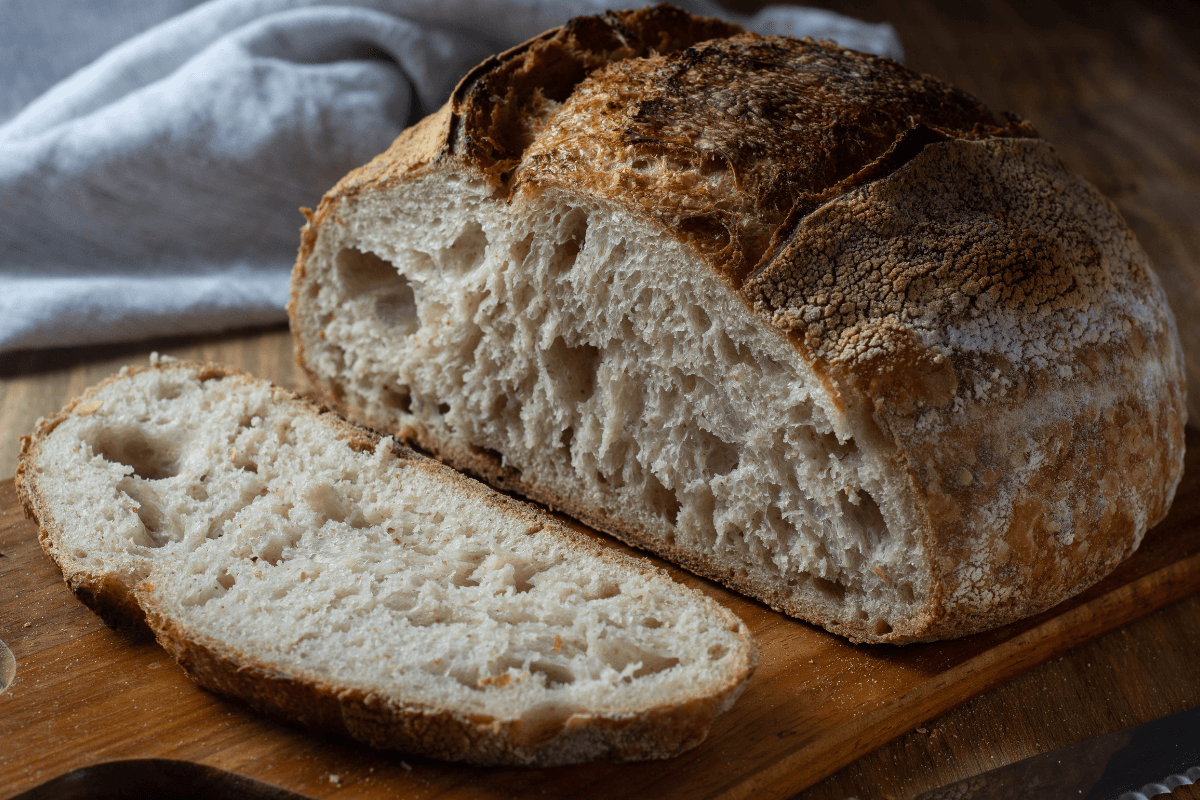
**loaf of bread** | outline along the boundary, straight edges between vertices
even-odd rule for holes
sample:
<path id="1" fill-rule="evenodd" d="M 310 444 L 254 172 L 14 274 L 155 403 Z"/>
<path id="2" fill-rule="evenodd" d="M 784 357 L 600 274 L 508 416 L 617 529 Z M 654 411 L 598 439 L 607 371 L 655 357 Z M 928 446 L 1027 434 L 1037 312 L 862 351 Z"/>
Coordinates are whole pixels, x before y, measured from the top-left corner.
<path id="1" fill-rule="evenodd" d="M 641 561 L 596 544 L 538 511 L 262 381 L 224 368 L 175 362 L 123 373 L 90 390 L 25 438 L 16 480 L 25 507 L 41 528 L 41 542 L 79 598 L 114 624 L 144 622 L 198 684 L 306 725 L 346 733 L 373 746 L 468 762 L 549 765 L 605 758 L 623 760 L 668 757 L 697 744 L 743 689 L 756 663 L 756 650 L 746 628 L 732 613 Z"/>
<path id="2" fill-rule="evenodd" d="M 662 7 L 575 20 L 481 65 L 464 79 L 447 104 L 329 191 L 304 229 L 289 308 L 300 361 L 325 402 L 366 425 L 416 442 L 448 463 L 538 500 L 854 641 L 899 643 L 967 635 L 1048 608 L 1097 581 L 1137 547 L 1146 529 L 1165 515 L 1182 471 L 1185 388 L 1175 323 L 1148 260 L 1112 203 L 1067 167 L 1026 121 L 997 113 L 940 80 L 826 42 L 762 37 Z"/>

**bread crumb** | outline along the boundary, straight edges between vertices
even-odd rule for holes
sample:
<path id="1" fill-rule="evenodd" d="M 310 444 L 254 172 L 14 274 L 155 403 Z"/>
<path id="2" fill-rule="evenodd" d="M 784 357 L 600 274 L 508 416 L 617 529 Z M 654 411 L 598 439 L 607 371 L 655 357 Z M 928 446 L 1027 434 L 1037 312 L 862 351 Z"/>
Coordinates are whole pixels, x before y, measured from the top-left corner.
<path id="1" fill-rule="evenodd" d="M 341 786 L 341 776 L 338 774 L 329 773 L 328 779 L 330 783 L 336 786 Z"/>
<path id="2" fill-rule="evenodd" d="M 412 771 L 413 767 L 401 759 L 400 766 L 406 771 Z"/>
<path id="3" fill-rule="evenodd" d="M 924 727 L 918 727 L 916 730 L 917 733 L 926 734 L 928 733 L 928 729 Z"/>
<path id="4" fill-rule="evenodd" d="M 84 416 L 92 414 L 99 410 L 103 404 L 101 400 L 93 400 L 93 401 L 80 405 L 75 409 L 75 413 L 80 416 Z"/>

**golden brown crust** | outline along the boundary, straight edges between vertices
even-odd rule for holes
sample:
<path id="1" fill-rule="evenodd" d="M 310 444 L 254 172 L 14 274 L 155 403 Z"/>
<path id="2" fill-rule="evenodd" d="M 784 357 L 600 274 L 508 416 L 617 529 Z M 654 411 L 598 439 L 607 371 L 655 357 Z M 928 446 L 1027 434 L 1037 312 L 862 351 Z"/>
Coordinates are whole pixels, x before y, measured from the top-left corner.
<path id="1" fill-rule="evenodd" d="M 836 620 L 722 565 L 656 545 L 656 552 L 858 641 L 904 642 L 957 636 L 999 625 L 1057 603 L 1102 577 L 1137 546 L 1143 531 L 1165 514 L 1182 470 L 1185 411 L 1181 353 L 1168 306 L 1146 258 L 1113 205 L 1067 169 L 1030 126 L 932 77 L 828 43 L 760 37 L 742 32 L 714 42 L 697 39 L 717 28 L 689 25 L 666 46 L 647 49 L 647 20 L 623 13 L 573 22 L 485 63 L 467 77 L 431 128 L 441 136 L 399 141 L 365 173 L 353 173 L 325 198 L 297 264 L 297 288 L 322 215 L 335 214 L 343 197 L 434 168 L 487 182 L 497 197 L 555 187 L 628 209 L 686 243 L 766 322 L 789 340 L 849 418 L 906 479 L 932 584 L 929 602 L 909 623 L 881 633 L 853 620 Z M 423 430 L 399 431 L 454 464 L 579 517 L 642 547 L 649 537 L 599 510 L 528 484 L 486 453 L 453 451 Z M 683 24 L 678 11 L 646 10 L 662 26 Z M 579 67 L 558 84 L 554 67 L 565 59 Z M 325 385 L 299 354 L 316 387 Z"/>
<path id="2" fill-rule="evenodd" d="M 715 696 L 699 696 L 675 705 L 658 707 L 635 714 L 595 717 L 586 715 L 552 716 L 536 722 L 500 720 L 484 715 L 468 715 L 405 701 L 374 692 L 330 684 L 314 676 L 285 674 L 246 653 L 234 652 L 180 625 L 155 600 L 152 582 L 146 581 L 137 591 L 158 640 L 198 685 L 223 695 L 241 699 L 260 711 L 276 715 L 314 730 L 346 735 L 380 749 L 393 749 L 434 758 L 485 765 L 516 764 L 528 766 L 552 766 L 599 759 L 622 761 L 670 758 L 702 742 L 715 717 L 729 707 L 745 684 L 733 681 Z"/>
<path id="3" fill-rule="evenodd" d="M 1182 468 L 1184 398 L 1173 323 L 1146 260 L 1112 205 L 1064 166 L 1047 143 L 1030 138 L 934 143 L 896 173 L 834 200 L 802 221 L 772 264 L 744 286 L 747 297 L 793 340 L 848 408 L 858 408 L 896 448 L 925 519 L 926 546 L 940 593 L 926 612 L 925 637 L 955 635 L 999 624 L 1050 607 L 1102 577 L 1135 548 L 1141 531 L 1163 517 Z"/>
<path id="4" fill-rule="evenodd" d="M 976 99 L 940 80 L 914 72 L 888 59 L 852 52 L 830 43 L 742 34 L 671 53 L 615 62 L 580 84 L 573 95 L 526 153 L 515 182 L 562 185 L 636 208 L 676 234 L 737 285 L 772 253 L 774 243 L 801 217 L 849 189 L 894 170 L 930 140 L 1035 134 L 1026 123 L 997 117 Z"/>

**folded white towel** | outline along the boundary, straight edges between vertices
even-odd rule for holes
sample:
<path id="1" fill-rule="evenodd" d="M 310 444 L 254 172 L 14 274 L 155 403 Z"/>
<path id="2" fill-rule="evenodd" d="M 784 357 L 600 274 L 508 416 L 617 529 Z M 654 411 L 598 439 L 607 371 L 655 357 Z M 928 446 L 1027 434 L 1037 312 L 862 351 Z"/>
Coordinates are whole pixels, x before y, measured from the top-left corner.
<path id="1" fill-rule="evenodd" d="M 87 0 L 9 2 L 0 42 L 0 73 L 10 77 L 0 103 L 0 176 L 0 351 L 113 341 L 215 330 L 282 320 L 302 205 L 312 206 L 344 173 L 382 151 L 405 125 L 440 106 L 463 73 L 484 58 L 579 14 L 598 13 L 613 4 L 604 0 L 217 0 L 194 6 L 187 0 L 157 0 L 103 15 Z M 900 58 L 900 44 L 890 25 L 871 25 L 815 9 L 769 6 L 752 17 L 733 16 L 708 0 L 676 0 L 690 11 L 732 19 L 762 33 L 827 37 L 854 48 Z M 102 47 L 147 27 L 32 99 L 28 98 Z M 66 31 L 65 39 L 46 32 L 51 18 Z"/>

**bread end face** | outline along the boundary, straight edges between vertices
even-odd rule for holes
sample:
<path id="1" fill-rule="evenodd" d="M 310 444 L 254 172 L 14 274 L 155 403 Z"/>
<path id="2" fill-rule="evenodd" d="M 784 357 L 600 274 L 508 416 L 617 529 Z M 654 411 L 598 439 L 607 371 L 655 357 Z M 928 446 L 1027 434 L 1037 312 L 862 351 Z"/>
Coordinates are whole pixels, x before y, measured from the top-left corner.
<path id="1" fill-rule="evenodd" d="M 516 490 L 855 641 L 900 643 L 966 635 L 1042 610 L 1087 587 L 1128 555 L 1169 504 L 1182 468 L 1184 386 L 1175 325 L 1144 254 L 1110 202 L 1068 170 L 1026 122 L 992 111 L 957 89 L 887 61 L 820 43 L 737 35 L 658 53 L 605 55 L 562 95 L 538 90 L 540 57 L 567 40 L 553 32 L 473 72 L 450 106 L 443 155 L 393 181 L 330 195 L 294 283 L 293 330 L 304 368 L 329 403 L 366 424 L 411 439 L 448 462 Z M 493 133 L 480 109 L 485 85 L 489 97 L 518 97 L 524 127 L 489 141 L 486 158 L 470 149 Z M 749 63 L 787 66 L 786 81 L 743 75 Z M 772 115 L 787 105 L 795 131 L 773 133 Z M 832 70 L 847 83 L 820 84 Z"/>
<path id="2" fill-rule="evenodd" d="M 42 426 L 27 446 L 21 469 L 23 498 L 43 529 L 43 545 L 78 596 L 111 624 L 146 624 L 198 684 L 313 729 L 344 733 L 368 744 L 472 763 L 550 765 L 606 758 L 624 760 L 666 757 L 698 743 L 751 677 L 757 652 L 747 629 L 732 613 L 635 559 L 606 550 L 535 511 L 288 393 L 226 368 L 177 362 L 124 372 L 92 390 Z"/>

